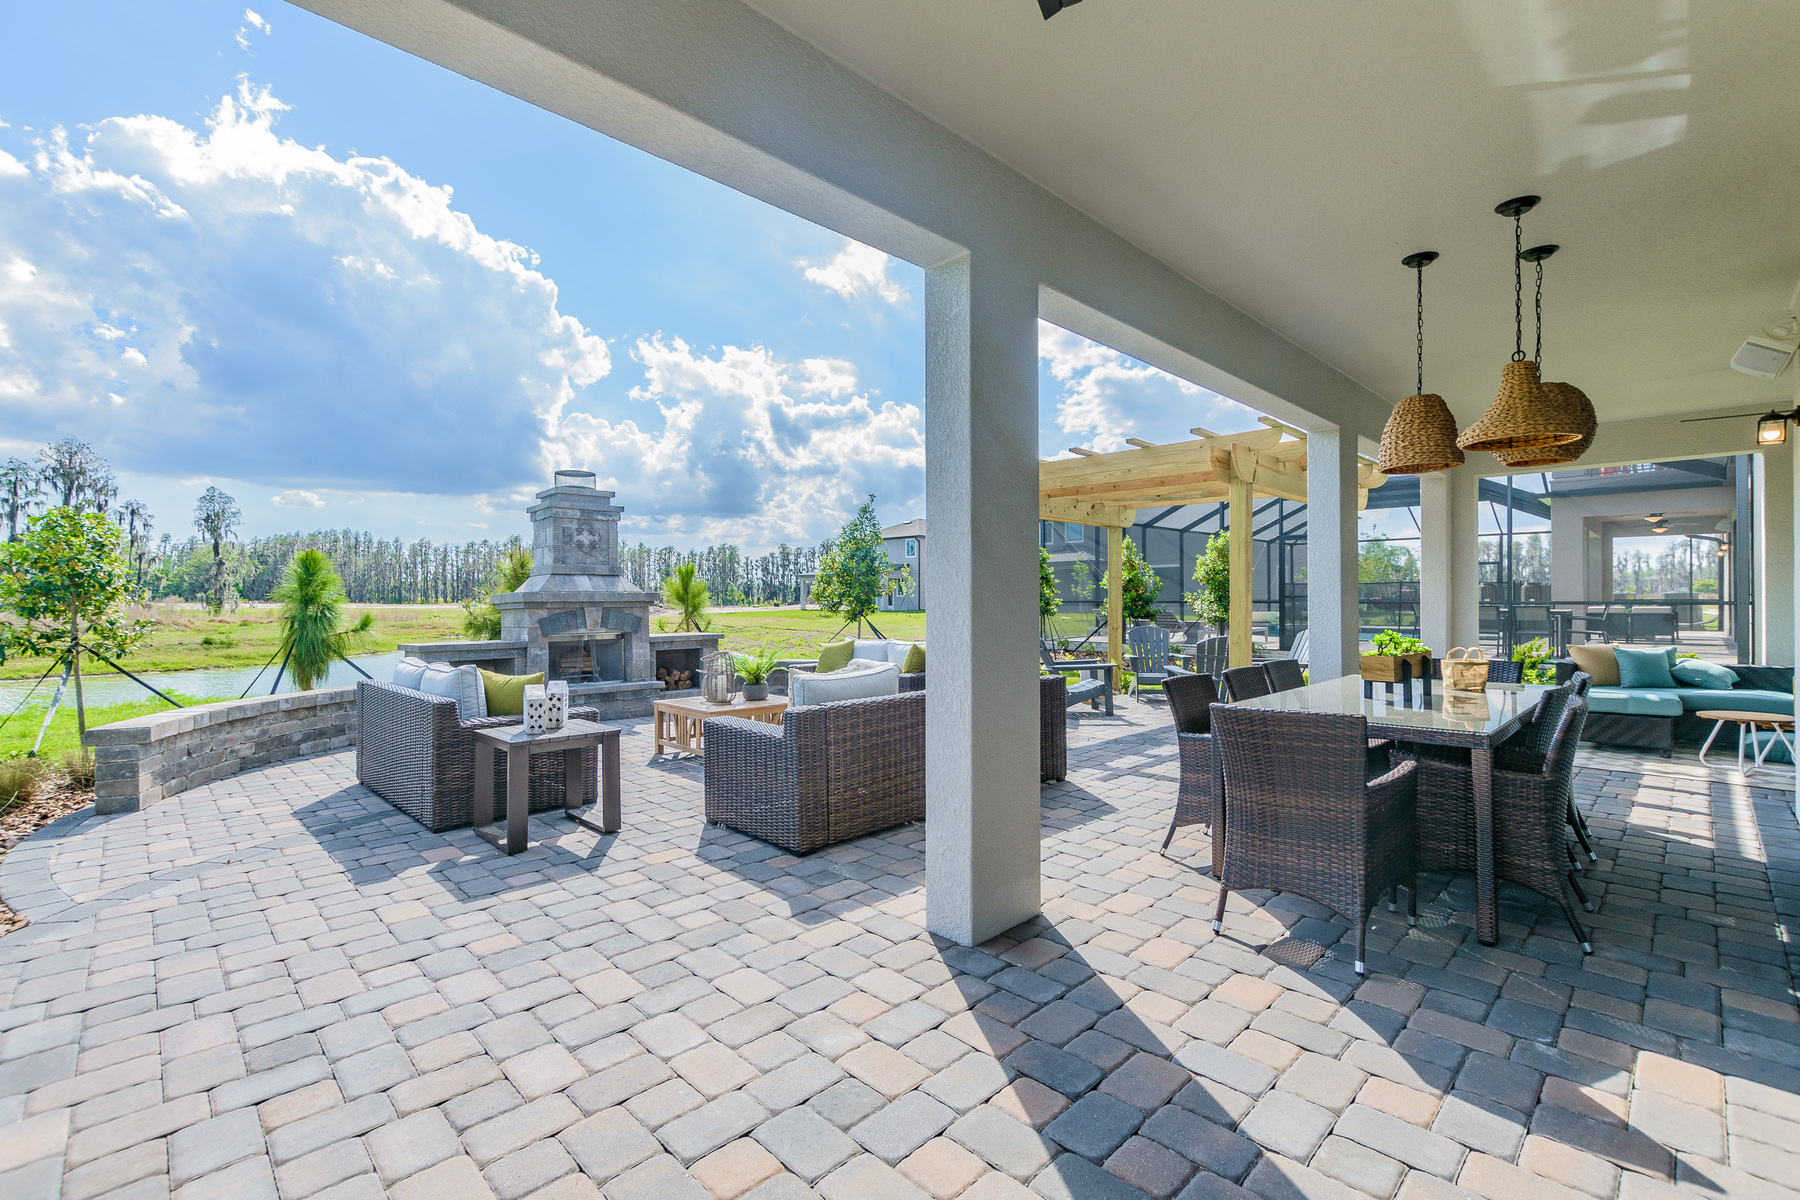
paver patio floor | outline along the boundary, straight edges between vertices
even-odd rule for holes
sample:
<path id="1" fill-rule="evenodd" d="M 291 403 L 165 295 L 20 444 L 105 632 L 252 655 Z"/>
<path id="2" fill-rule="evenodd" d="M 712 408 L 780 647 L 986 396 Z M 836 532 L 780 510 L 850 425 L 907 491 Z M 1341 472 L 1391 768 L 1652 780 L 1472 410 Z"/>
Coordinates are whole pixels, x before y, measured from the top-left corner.
<path id="1" fill-rule="evenodd" d="M 1786 792 L 1695 763 L 1584 750 L 1577 786 L 1602 858 L 1587 871 L 1596 954 L 1584 960 L 1557 910 L 1507 888 L 1497 948 L 1473 941 L 1471 878 L 1430 879 L 1417 929 L 1377 912 L 1366 982 L 1334 953 L 1303 973 L 1257 952 L 1284 936 L 1334 943 L 1347 927 L 1316 904 L 1260 892 L 1234 896 L 1224 934 L 1212 935 L 1208 844 L 1196 828 L 1159 856 L 1178 770 L 1162 705 L 1125 703 L 1118 718 L 1079 717 L 1068 782 L 1043 789 L 1044 915 L 975 950 L 939 944 L 923 932 L 925 828 L 908 826 L 800 859 L 703 822 L 697 761 L 649 761 L 648 722 L 626 725 L 626 832 L 604 839 L 552 816 L 532 822 L 533 849 L 509 859 L 465 831 L 435 836 L 356 785 L 352 752 L 239 774 L 131 816 L 65 818 L 0 863 L 0 889 L 34 924 L 0 942 L 0 1197 L 262 1197 L 804 1197 L 1140 1196 L 1279 1200 L 1787 1196 L 1800 1178 L 1800 1014 L 1793 1003 L 1790 925 L 1800 916 L 1800 843 Z"/>

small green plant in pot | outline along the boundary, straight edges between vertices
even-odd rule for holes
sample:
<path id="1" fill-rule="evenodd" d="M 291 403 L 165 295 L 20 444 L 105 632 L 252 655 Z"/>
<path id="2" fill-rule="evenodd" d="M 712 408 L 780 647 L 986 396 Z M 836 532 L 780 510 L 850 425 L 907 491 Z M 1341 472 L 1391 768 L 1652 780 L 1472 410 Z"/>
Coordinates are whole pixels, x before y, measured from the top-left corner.
<path id="1" fill-rule="evenodd" d="M 745 700 L 758 701 L 767 699 L 769 691 L 769 678 L 776 666 L 776 653 L 765 645 L 752 654 L 733 654 L 735 670 L 743 682 L 742 694 Z"/>
<path id="2" fill-rule="evenodd" d="M 1528 684 L 1552 684 L 1556 682 L 1554 668 L 1546 668 L 1542 665 L 1551 655 L 1551 647 L 1546 638 L 1540 637 L 1515 646 L 1512 653 L 1512 659 L 1521 664 L 1521 682 Z"/>
<path id="3" fill-rule="evenodd" d="M 1360 676 L 1366 680 L 1387 683 L 1401 682 L 1403 677 L 1424 678 L 1429 676 L 1431 665 L 1431 651 L 1421 640 L 1390 630 L 1383 630 L 1372 639 L 1373 652 L 1360 657 Z"/>

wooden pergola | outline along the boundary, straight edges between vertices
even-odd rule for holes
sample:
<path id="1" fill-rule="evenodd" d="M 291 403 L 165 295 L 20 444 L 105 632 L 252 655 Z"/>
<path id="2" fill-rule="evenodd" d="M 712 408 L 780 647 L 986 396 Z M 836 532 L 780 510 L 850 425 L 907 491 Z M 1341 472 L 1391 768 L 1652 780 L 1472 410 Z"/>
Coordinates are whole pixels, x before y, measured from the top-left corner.
<path id="1" fill-rule="evenodd" d="M 1229 529 L 1249 531 L 1253 499 L 1274 497 L 1301 503 L 1307 501 L 1307 436 L 1299 430 L 1264 416 L 1265 429 L 1222 435 L 1195 428 L 1196 440 L 1157 445 L 1138 439 L 1127 439 L 1134 448 L 1107 454 L 1072 446 L 1074 458 L 1040 461 L 1040 519 L 1107 528 L 1107 570 L 1108 658 L 1122 662 L 1123 632 L 1121 577 L 1123 530 L 1136 523 L 1138 508 L 1226 502 L 1229 507 Z M 1233 667 L 1251 662 L 1252 538 L 1232 537 L 1230 544 L 1229 660 Z M 1366 461 L 1358 467 L 1359 509 L 1366 506 L 1369 489 L 1380 487 L 1387 478 Z"/>

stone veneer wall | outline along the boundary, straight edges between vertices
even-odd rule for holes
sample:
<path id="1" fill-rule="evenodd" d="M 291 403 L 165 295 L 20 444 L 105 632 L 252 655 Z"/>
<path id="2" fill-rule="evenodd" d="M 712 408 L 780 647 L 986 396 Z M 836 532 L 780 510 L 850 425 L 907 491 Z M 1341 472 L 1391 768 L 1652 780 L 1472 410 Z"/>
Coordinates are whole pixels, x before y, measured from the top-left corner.
<path id="1" fill-rule="evenodd" d="M 89 729 L 84 739 L 96 758 L 96 811 L 102 815 L 137 811 L 186 790 L 239 771 L 353 745 L 356 740 L 356 690 L 353 686 L 215 703 L 159 713 Z"/>

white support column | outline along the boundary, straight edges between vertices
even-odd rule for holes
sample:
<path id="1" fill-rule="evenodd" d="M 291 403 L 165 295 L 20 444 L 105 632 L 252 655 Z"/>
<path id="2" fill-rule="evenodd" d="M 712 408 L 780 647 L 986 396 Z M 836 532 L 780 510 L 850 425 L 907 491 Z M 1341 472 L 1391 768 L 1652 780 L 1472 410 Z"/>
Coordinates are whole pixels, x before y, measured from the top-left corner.
<path id="1" fill-rule="evenodd" d="M 1356 437 L 1350 429 L 1308 430 L 1307 467 L 1307 583 L 1310 678 L 1320 681 L 1358 672 L 1359 628 L 1357 533 L 1358 503 Z"/>
<path id="2" fill-rule="evenodd" d="M 1761 454 L 1757 474 L 1757 550 L 1760 561 L 1757 581 L 1758 637 L 1760 644 L 1753 662 L 1786 665 L 1795 663 L 1795 598 L 1794 477 L 1796 456 L 1789 447 L 1767 448 Z"/>
<path id="3" fill-rule="evenodd" d="M 1474 644 L 1478 639 L 1479 555 L 1477 490 L 1480 478 L 1473 467 L 1465 466 L 1420 477 L 1421 574 L 1420 595 L 1420 636 L 1439 658 L 1454 646 Z"/>
<path id="4" fill-rule="evenodd" d="M 1040 809 L 1038 780 L 1037 287 L 990 254 L 978 262 L 967 254 L 926 272 L 926 488 L 932 559 L 928 605 L 933 669 L 927 696 L 927 925 L 932 932 L 966 945 L 979 943 L 1034 916 L 1040 909 Z"/>

